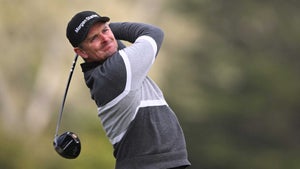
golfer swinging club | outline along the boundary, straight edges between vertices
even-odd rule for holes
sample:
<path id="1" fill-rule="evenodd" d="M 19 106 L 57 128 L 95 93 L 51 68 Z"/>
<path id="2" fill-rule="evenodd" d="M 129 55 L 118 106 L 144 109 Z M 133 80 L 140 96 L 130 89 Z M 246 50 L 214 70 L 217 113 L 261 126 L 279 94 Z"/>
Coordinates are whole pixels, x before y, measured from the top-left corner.
<path id="1" fill-rule="evenodd" d="M 151 25 L 139 23 L 117 22 L 109 23 L 110 18 L 101 16 L 95 12 L 91 11 L 84 11 L 78 13 L 69 21 L 66 34 L 76 53 L 83 58 L 84 62 L 81 66 L 86 84 L 90 90 L 91 96 L 98 108 L 98 113 L 107 136 L 114 148 L 114 156 L 116 159 L 115 169 L 182 169 L 191 165 L 188 160 L 185 140 L 183 132 L 176 116 L 166 102 L 160 89 L 147 75 L 157 55 L 162 43 L 163 37 L 163 32 L 158 28 Z M 120 40 L 129 41 L 131 45 L 127 47 L 122 44 Z"/>

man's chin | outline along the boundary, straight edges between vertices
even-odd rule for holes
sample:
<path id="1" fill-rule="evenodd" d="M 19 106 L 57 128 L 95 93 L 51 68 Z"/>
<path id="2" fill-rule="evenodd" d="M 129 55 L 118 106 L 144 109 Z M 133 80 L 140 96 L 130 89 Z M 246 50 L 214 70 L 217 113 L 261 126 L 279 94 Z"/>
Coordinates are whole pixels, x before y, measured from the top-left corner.
<path id="1" fill-rule="evenodd" d="M 107 54 L 110 55 L 112 55 L 117 52 L 117 48 L 116 47 L 112 47 L 108 50 Z"/>

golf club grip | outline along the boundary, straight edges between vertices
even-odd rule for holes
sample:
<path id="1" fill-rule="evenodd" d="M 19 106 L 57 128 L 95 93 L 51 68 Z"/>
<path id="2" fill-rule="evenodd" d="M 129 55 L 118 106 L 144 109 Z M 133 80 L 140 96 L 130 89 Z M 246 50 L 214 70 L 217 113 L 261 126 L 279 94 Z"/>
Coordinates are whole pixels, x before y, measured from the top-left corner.
<path id="1" fill-rule="evenodd" d="M 70 70 L 70 72 L 66 87 L 62 103 L 60 111 L 58 118 L 57 124 L 56 128 L 55 137 L 58 136 L 58 131 L 61 123 L 62 117 L 62 115 L 66 99 L 70 83 L 72 78 L 73 72 L 75 68 L 78 57 L 78 54 L 76 54 L 73 61 L 72 66 Z"/>

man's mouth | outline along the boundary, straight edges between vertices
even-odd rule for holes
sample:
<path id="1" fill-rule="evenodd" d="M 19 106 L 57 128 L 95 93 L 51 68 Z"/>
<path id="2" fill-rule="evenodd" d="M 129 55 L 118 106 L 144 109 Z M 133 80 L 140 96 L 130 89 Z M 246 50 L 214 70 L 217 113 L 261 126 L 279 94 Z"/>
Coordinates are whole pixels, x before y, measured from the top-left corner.
<path id="1" fill-rule="evenodd" d="M 111 49 L 111 44 L 113 43 L 110 42 L 108 42 L 103 45 L 105 46 L 102 46 L 102 50 L 106 50 L 105 51 L 109 49 L 110 47 Z"/>

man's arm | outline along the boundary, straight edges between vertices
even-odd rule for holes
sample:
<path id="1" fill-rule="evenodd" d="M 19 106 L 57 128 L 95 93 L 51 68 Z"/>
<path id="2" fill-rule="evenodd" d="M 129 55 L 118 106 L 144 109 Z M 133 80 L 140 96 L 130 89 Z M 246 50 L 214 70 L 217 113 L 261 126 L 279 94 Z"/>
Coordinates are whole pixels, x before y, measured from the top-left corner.
<path id="1" fill-rule="evenodd" d="M 115 38 L 119 40 L 124 40 L 132 43 L 132 44 L 118 52 L 117 55 L 121 55 L 125 65 L 126 79 L 127 77 L 125 90 L 134 90 L 140 87 L 145 79 L 147 78 L 147 75 L 157 55 L 162 43 L 164 35 L 162 30 L 156 26 L 140 23 L 121 22 L 123 23 L 111 23 L 110 25 L 111 29 L 114 34 Z"/>
<path id="2" fill-rule="evenodd" d="M 162 44 L 162 43 L 164 35 L 162 30 L 159 28 L 155 26 L 147 24 L 141 23 L 120 22 L 114 22 L 109 25 L 111 29 L 114 34 L 115 38 L 119 40 L 123 40 L 127 41 L 131 43 L 134 43 L 137 39 L 138 38 L 142 36 L 148 36 L 152 38 L 156 43 L 157 47 L 157 51 L 156 56 Z"/>

